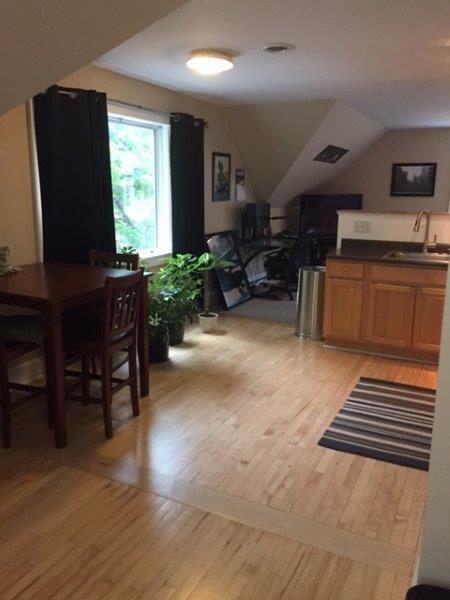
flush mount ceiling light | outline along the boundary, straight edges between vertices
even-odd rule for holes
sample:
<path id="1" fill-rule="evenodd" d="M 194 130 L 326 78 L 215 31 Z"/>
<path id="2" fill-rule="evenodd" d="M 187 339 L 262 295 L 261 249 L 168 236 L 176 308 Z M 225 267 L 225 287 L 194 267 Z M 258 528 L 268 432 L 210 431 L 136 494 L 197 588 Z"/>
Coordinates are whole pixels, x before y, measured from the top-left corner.
<path id="1" fill-rule="evenodd" d="M 294 49 L 295 47 L 294 45 L 289 43 L 278 42 L 276 43 L 268 44 L 264 46 L 264 51 L 271 54 L 281 54 L 289 51 Z"/>
<path id="2" fill-rule="evenodd" d="M 191 53 L 186 61 L 186 65 L 192 70 L 203 75 L 215 75 L 233 68 L 234 64 L 232 57 L 224 52 L 212 50 L 199 50 L 191 52 Z"/>

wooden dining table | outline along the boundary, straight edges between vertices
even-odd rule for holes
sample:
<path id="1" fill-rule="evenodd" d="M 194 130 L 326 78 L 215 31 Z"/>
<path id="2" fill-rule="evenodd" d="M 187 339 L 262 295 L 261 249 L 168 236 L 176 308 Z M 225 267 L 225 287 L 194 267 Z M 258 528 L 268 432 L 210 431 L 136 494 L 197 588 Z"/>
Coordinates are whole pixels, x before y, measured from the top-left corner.
<path id="1" fill-rule="evenodd" d="M 62 327 L 62 315 L 64 310 L 82 305 L 101 298 L 107 277 L 120 277 L 131 273 L 122 269 L 88 266 L 79 264 L 56 262 L 25 264 L 18 273 L 0 276 L 0 303 L 35 309 L 42 314 L 45 326 L 47 373 L 47 392 L 54 411 L 54 425 L 55 443 L 58 448 L 67 446 L 67 439 L 65 413 L 65 362 L 63 350 Z M 138 321 L 138 348 L 140 391 L 141 396 L 147 396 L 149 392 L 149 368 L 147 324 L 148 320 L 148 302 L 147 295 L 148 275 L 144 274 L 143 280 L 142 297 Z"/>

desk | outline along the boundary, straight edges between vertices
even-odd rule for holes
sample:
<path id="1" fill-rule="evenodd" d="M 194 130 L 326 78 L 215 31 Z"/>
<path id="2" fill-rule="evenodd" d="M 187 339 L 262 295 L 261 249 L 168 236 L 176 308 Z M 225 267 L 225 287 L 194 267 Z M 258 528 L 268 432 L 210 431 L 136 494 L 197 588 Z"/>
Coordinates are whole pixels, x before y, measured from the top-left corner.
<path id="1" fill-rule="evenodd" d="M 55 431 L 55 443 L 58 448 L 64 448 L 67 444 L 64 404 L 65 391 L 64 362 L 61 319 L 63 310 L 84 304 L 102 297 L 106 277 L 120 277 L 130 273 L 120 269 L 97 267 L 66 263 L 50 262 L 25 265 L 17 274 L 0 277 L 0 303 L 36 309 L 41 312 L 44 320 L 46 340 L 47 384 L 50 403 L 54 407 Z M 144 275 L 141 307 L 138 326 L 138 348 L 141 397 L 149 394 L 149 370 L 147 324 L 148 320 L 148 311 L 147 288 L 148 276 Z"/>
<path id="2" fill-rule="evenodd" d="M 260 253 L 269 252 L 283 248 L 290 248 L 295 244 L 296 238 L 279 238 L 281 239 L 269 238 L 271 239 L 266 239 L 251 241 L 241 241 L 239 242 L 244 268 L 248 266 L 250 262 L 256 258 Z"/>

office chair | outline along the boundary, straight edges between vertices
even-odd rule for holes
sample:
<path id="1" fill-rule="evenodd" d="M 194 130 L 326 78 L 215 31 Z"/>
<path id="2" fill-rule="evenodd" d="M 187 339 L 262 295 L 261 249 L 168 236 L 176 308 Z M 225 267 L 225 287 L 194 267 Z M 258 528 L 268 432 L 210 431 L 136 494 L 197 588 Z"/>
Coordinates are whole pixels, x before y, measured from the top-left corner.
<path id="1" fill-rule="evenodd" d="M 296 284 L 298 279 L 298 271 L 303 266 L 317 266 L 325 264 L 326 256 L 329 250 L 336 247 L 336 236 L 327 234 L 318 234 L 315 232 L 311 232 L 299 236 L 292 247 L 283 247 L 267 254 L 264 265 L 270 286 L 269 293 L 279 291 L 286 293 L 291 300 L 295 299 L 291 291 Z M 278 284 L 271 284 L 274 280 Z"/>

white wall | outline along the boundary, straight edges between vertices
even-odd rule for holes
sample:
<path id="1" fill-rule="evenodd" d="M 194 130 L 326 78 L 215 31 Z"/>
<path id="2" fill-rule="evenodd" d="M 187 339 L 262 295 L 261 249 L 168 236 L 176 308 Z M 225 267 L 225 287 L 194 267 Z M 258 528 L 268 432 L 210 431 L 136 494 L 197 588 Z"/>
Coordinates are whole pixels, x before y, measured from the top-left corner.
<path id="1" fill-rule="evenodd" d="M 447 291 L 444 310 L 443 324 L 439 364 L 439 373 L 430 462 L 427 503 L 424 521 L 422 543 L 418 575 L 418 582 L 439 585 L 450 589 L 450 412 L 450 296 L 448 292 L 450 284 L 450 269 L 447 280 Z"/>
<path id="2" fill-rule="evenodd" d="M 420 242 L 424 242 L 425 220 L 423 217 L 419 233 L 412 230 L 416 219 L 416 213 L 381 213 L 361 211 L 349 211 L 338 211 L 338 249 L 343 238 L 357 239 Z M 439 243 L 450 243 L 450 214 L 433 214 L 431 218 L 429 238 L 432 242 L 435 234 Z M 355 224 L 359 221 L 370 222 L 370 233 L 354 232 Z"/>
<path id="3" fill-rule="evenodd" d="M 412 129 L 388 131 L 359 158 L 329 182 L 314 189 L 314 193 L 363 193 L 363 209 L 374 211 L 396 210 L 401 211 L 416 211 L 422 209 L 444 212 L 448 211 L 450 195 L 450 128 L 436 128 L 432 129 Z M 435 197 L 391 197 L 390 191 L 392 164 L 403 162 L 437 162 Z"/>

